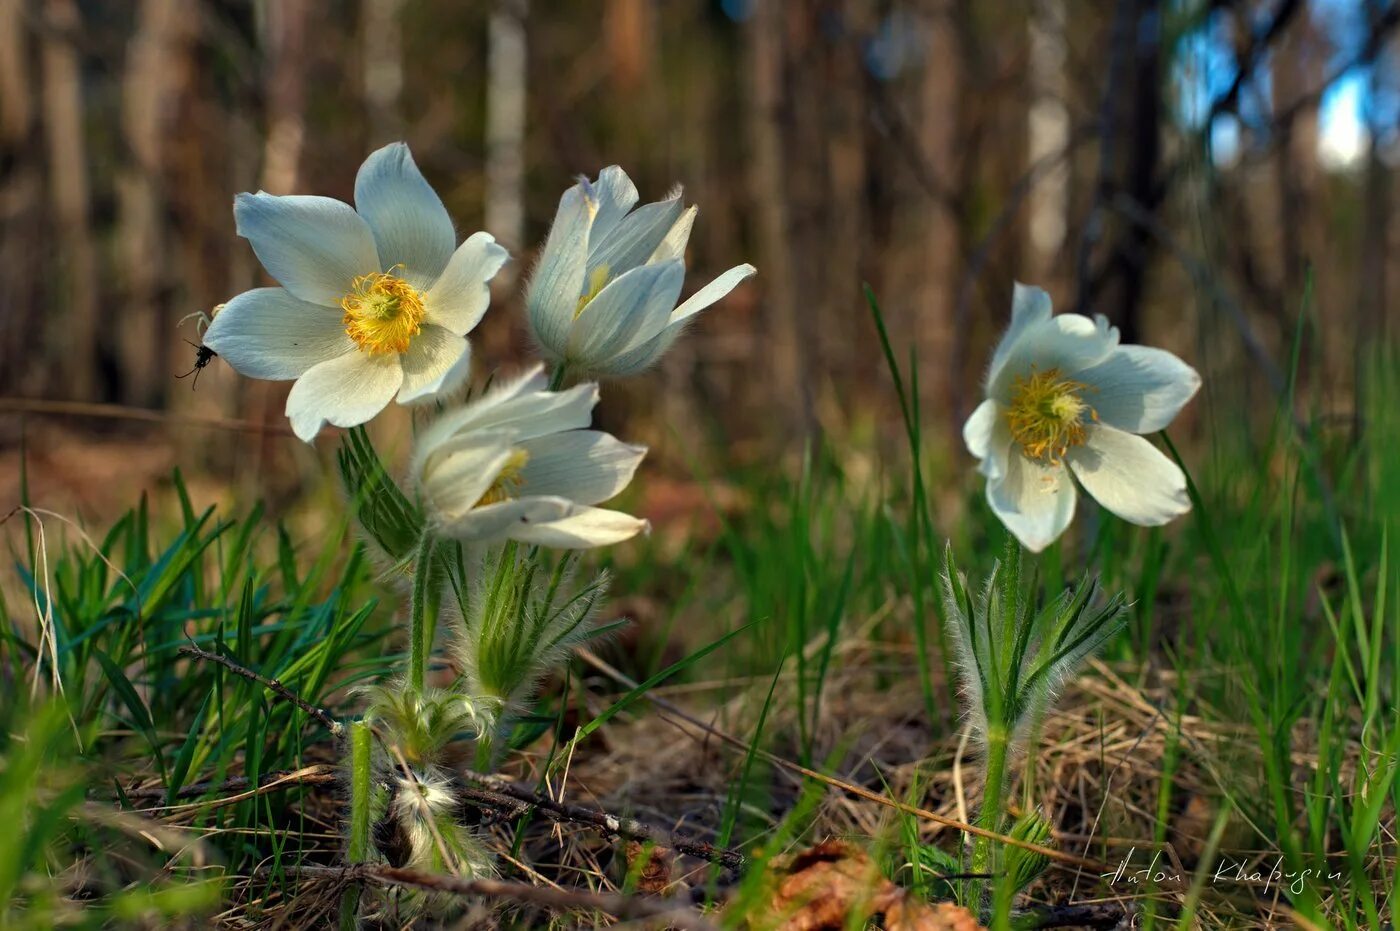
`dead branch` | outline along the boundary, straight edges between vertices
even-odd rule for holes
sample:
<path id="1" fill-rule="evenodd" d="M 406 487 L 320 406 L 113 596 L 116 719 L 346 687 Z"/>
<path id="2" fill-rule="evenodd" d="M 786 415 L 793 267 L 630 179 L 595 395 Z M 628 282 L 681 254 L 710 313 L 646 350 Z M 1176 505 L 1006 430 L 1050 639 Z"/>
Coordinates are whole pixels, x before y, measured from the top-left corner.
<path id="1" fill-rule="evenodd" d="M 239 676 L 259 683 L 272 692 L 279 698 L 293 705 L 314 718 L 337 737 L 343 736 L 345 730 L 344 725 L 334 720 L 330 713 L 309 703 L 278 681 L 264 676 L 237 663 L 229 658 L 206 651 L 196 646 L 188 645 L 179 648 L 178 653 L 217 663 Z"/>

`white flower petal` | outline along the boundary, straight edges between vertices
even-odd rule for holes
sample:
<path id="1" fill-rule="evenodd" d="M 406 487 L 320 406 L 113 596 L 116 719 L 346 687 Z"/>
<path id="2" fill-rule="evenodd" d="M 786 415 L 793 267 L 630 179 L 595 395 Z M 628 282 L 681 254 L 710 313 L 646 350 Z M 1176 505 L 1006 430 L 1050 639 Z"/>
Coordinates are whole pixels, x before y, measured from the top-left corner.
<path id="1" fill-rule="evenodd" d="M 724 297 L 744 280 L 756 274 L 756 268 L 750 264 L 742 264 L 726 271 L 700 289 L 675 309 L 670 318 L 672 323 L 681 322 L 705 309 Z"/>
<path id="2" fill-rule="evenodd" d="M 341 299 L 350 291 L 355 277 L 381 271 L 373 237 L 364 220 L 347 204 L 330 198 L 313 196 L 277 196 L 261 193 L 239 195 L 235 200 L 234 211 L 238 235 L 248 239 L 264 268 L 293 295 L 305 301 L 338 308 Z"/>
<path id="3" fill-rule="evenodd" d="M 649 265 L 635 268 L 610 282 L 580 313 L 569 336 L 567 358 L 587 370 L 605 371 L 611 359 L 656 336 L 665 328 L 683 283 L 685 266 L 679 260 L 657 265 Z"/>
<path id="4" fill-rule="evenodd" d="M 542 380 L 533 392 L 493 392 L 482 398 L 439 418 L 419 437 L 418 446 L 425 447 L 445 440 L 451 435 L 468 431 L 488 430 L 508 433 L 517 442 L 556 432 L 587 427 L 591 420 L 591 412 L 600 397 L 596 383 L 583 383 L 561 392 L 546 392 Z"/>
<path id="5" fill-rule="evenodd" d="M 420 479 L 420 487 L 428 504 L 439 521 L 452 522 L 465 515 L 491 486 L 509 460 L 512 450 L 508 437 L 487 434 L 472 436 L 464 441 L 433 450 L 427 461 L 414 468 Z"/>
<path id="6" fill-rule="evenodd" d="M 651 367 L 674 343 L 691 321 L 687 319 L 679 322 L 668 324 L 660 334 L 642 342 L 611 360 L 607 365 L 606 374 L 615 377 L 629 377 L 640 373 Z"/>
<path id="7" fill-rule="evenodd" d="M 425 295 L 425 319 L 463 336 L 474 328 L 487 310 L 491 297 L 489 283 L 510 256 L 488 233 L 478 232 L 469 237 L 453 254 L 442 274 Z"/>
<path id="8" fill-rule="evenodd" d="M 1160 526 L 1191 509 L 1184 476 L 1178 467 L 1144 438 L 1109 427 L 1098 425 L 1087 428 L 1085 443 L 1070 450 L 1067 457 L 1071 468 L 1087 492 L 1107 509 L 1126 521 L 1143 526 Z"/>
<path id="9" fill-rule="evenodd" d="M 582 186 L 576 185 L 565 192 L 562 198 L 526 299 L 528 315 L 533 333 L 543 349 L 555 360 L 564 358 L 578 300 L 582 295 L 588 256 L 589 231 L 597 206 Z"/>
<path id="10" fill-rule="evenodd" d="M 649 522 L 621 512 L 597 508 L 579 506 L 566 517 L 547 522 L 522 522 L 512 526 L 510 536 L 518 541 L 560 549 L 580 549 L 612 545 L 629 539 L 649 529 Z"/>
<path id="11" fill-rule="evenodd" d="M 1199 374 L 1182 360 L 1165 350 L 1135 345 L 1121 346 L 1103 362 L 1080 373 L 1077 377 L 1093 389 L 1084 398 L 1094 409 L 1102 423 L 1128 432 L 1141 434 L 1155 432 L 1165 428 L 1199 389 L 1201 382 Z"/>
<path id="12" fill-rule="evenodd" d="M 592 236 L 587 264 L 590 270 L 606 265 L 611 276 L 617 276 L 644 264 L 662 242 L 681 216 L 683 206 L 679 190 L 672 198 L 640 207 L 624 218 L 606 238 Z"/>
<path id="13" fill-rule="evenodd" d="M 611 234 L 618 224 L 639 200 L 639 194 L 634 184 L 623 169 L 615 165 L 603 169 L 596 183 L 592 185 L 593 193 L 598 205 L 598 211 L 593 223 L 591 237 L 600 242 Z"/>
<path id="14" fill-rule="evenodd" d="M 668 261 L 674 259 L 684 259 L 688 242 L 698 210 L 696 206 L 686 208 L 648 259 L 648 264 Z"/>
<path id="15" fill-rule="evenodd" d="M 259 288 L 237 295 L 221 309 L 204 335 L 203 342 L 238 371 L 249 377 L 276 380 L 295 379 L 315 365 L 356 349 L 354 342 L 347 335 L 339 312 L 298 299 L 283 288 Z"/>
<path id="16" fill-rule="evenodd" d="M 995 381 L 1011 352 L 1028 329 L 1051 318 L 1053 311 L 1051 299 L 1047 292 L 1042 289 L 1017 282 L 1014 285 L 1011 323 L 996 347 L 987 378 L 989 384 Z"/>
<path id="17" fill-rule="evenodd" d="M 441 532 L 446 536 L 469 542 L 484 542 L 512 538 L 522 528 L 534 523 L 543 523 L 567 517 L 577 507 L 566 499 L 529 496 L 471 509 L 464 514 L 442 521 Z"/>
<path id="18" fill-rule="evenodd" d="M 997 422 L 1001 413 L 1001 406 L 991 399 L 986 399 L 979 405 L 965 423 L 963 430 L 963 438 L 970 453 L 979 460 L 987 457 Z"/>
<path id="19" fill-rule="evenodd" d="M 988 385 L 987 395 L 1003 403 L 1008 403 L 1016 378 L 1029 376 L 1032 371 L 1047 371 L 1055 368 L 1065 377 L 1076 377 L 1080 372 L 1105 360 L 1117 347 L 1117 330 L 1111 328 L 1106 331 L 1089 318 L 1075 314 L 1061 314 L 1028 326 L 1017 339 Z"/>
<path id="20" fill-rule="evenodd" d="M 375 151 L 364 162 L 358 172 L 355 185 L 355 206 L 372 231 L 383 272 L 402 266 L 394 273 L 420 291 L 428 288 L 443 271 L 453 253 L 455 238 L 452 222 L 441 200 L 420 172 L 405 143 L 394 143 Z"/>
<path id="21" fill-rule="evenodd" d="M 453 392 L 462 385 L 470 371 L 470 347 L 466 339 L 439 326 L 428 324 L 411 341 L 408 349 L 401 357 L 404 378 L 397 399 L 400 404 L 406 404 Z"/>
<path id="22" fill-rule="evenodd" d="M 1068 471 L 1062 466 L 1047 466 L 1031 460 L 1013 449 L 1008 459 L 1003 477 L 988 480 L 987 495 L 990 506 L 1006 526 L 1028 550 L 1038 553 L 1059 537 L 1071 522 L 1075 510 L 1076 492 Z"/>
<path id="23" fill-rule="evenodd" d="M 507 429 L 520 441 L 564 430 L 569 430 L 587 426 L 591 420 L 591 411 L 600 398 L 597 383 L 582 383 L 560 392 L 544 391 L 504 403 L 483 414 L 472 424 L 472 429 Z"/>
<path id="24" fill-rule="evenodd" d="M 531 495 L 560 496 L 587 506 L 611 499 L 627 486 L 647 451 L 645 447 L 627 444 L 604 432 L 580 429 L 540 436 L 521 443 L 529 458 L 520 475 L 524 489 Z"/>
<path id="25" fill-rule="evenodd" d="M 297 436 L 310 443 L 325 422 L 342 427 L 354 426 L 368 421 L 385 407 L 404 380 L 399 356 L 393 353 L 373 354 L 357 351 L 314 365 L 297 380 L 287 398 L 286 413 Z"/>

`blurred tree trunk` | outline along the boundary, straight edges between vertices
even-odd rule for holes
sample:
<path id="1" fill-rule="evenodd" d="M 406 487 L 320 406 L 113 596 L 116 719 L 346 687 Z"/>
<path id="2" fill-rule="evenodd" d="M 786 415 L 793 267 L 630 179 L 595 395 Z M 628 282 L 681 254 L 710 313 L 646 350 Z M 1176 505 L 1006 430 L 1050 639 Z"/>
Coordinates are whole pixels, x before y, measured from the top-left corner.
<path id="1" fill-rule="evenodd" d="M 30 33 L 24 19 L 26 0 L 0 0 L 0 140 L 8 153 L 26 141 L 33 121 L 33 103 L 30 73 L 31 64 L 28 57 Z"/>
<path id="2" fill-rule="evenodd" d="M 191 11 L 185 0 L 144 0 L 128 50 L 123 92 L 122 128 L 130 161 L 123 165 L 116 182 L 118 205 L 118 280 L 125 306 L 117 344 L 121 354 L 122 400 L 141 406 L 158 406 L 169 384 L 167 351 L 172 337 L 170 264 L 166 259 L 164 174 L 167 168 L 167 140 L 174 131 L 174 121 L 185 76 L 182 65 L 191 35 Z"/>
<path id="3" fill-rule="evenodd" d="M 1110 64 L 1104 85 L 1100 124 L 1100 174 L 1082 245 L 1079 310 L 1103 312 L 1120 330 L 1124 342 L 1141 342 L 1141 313 L 1151 261 L 1157 244 L 1148 223 L 1162 207 L 1169 184 L 1158 175 L 1160 164 L 1163 78 L 1162 59 L 1162 12 L 1160 0 L 1121 0 L 1111 33 Z M 1127 200 L 1128 210 L 1116 210 L 1113 204 L 1120 199 Z"/>
<path id="4" fill-rule="evenodd" d="M 1389 167 L 1385 164 L 1382 138 L 1387 129 L 1375 116 L 1388 92 L 1386 68 L 1395 68 L 1396 58 L 1380 50 L 1371 60 L 1368 85 L 1369 105 L 1364 108 L 1369 137 L 1366 154 L 1361 245 L 1361 264 L 1356 301 L 1358 324 L 1352 359 L 1356 399 L 1354 422 L 1357 433 L 1361 430 L 1367 402 L 1365 391 L 1377 348 L 1386 345 L 1388 301 L 1388 263 L 1390 254 L 1391 220 L 1394 196 Z M 1380 0 L 1367 0 L 1366 7 L 1370 28 L 1375 32 L 1385 12 Z"/>
<path id="5" fill-rule="evenodd" d="M 1055 294 L 1069 278 L 1063 271 L 1062 255 L 1068 223 L 1070 167 L 1068 153 L 1070 142 L 1070 117 L 1066 97 L 1065 63 L 1066 57 L 1066 0 L 1037 0 L 1029 19 L 1029 68 L 1030 102 L 1027 131 L 1027 171 L 1032 173 L 1032 186 L 1028 195 L 1028 231 L 1030 247 L 1025 281 L 1036 283 Z"/>
<path id="6" fill-rule="evenodd" d="M 920 40 L 918 67 L 906 80 L 867 79 L 877 97 L 877 119 L 886 127 L 887 144 L 871 156 L 882 160 L 866 170 L 874 173 L 888 203 L 888 223 L 868 232 L 879 258 L 868 274 L 897 341 L 910 340 L 919 362 L 920 398 L 926 411 L 948 412 L 950 421 L 957 419 L 958 367 L 947 364 L 955 352 L 955 299 L 962 257 L 965 253 L 958 192 L 962 162 L 959 144 L 963 119 L 963 64 L 953 0 L 939 0 L 922 7 L 916 23 Z M 896 93 L 909 100 L 912 127 L 907 137 L 892 124 L 901 119 Z M 857 373 L 887 383 L 883 359 L 870 352 L 870 365 Z M 872 345 L 868 321 L 863 313 L 857 318 L 864 328 L 860 345 Z M 912 147 L 913 153 L 896 151 L 901 147 Z"/>
<path id="7" fill-rule="evenodd" d="M 402 138 L 403 128 L 401 101 L 404 79 L 401 17 L 403 0 L 363 0 L 362 15 L 362 41 L 364 94 L 371 146 L 377 147 Z"/>
<path id="8" fill-rule="evenodd" d="M 305 133 L 305 75 L 307 60 L 306 31 L 309 0 L 277 0 L 267 4 L 264 43 L 267 61 L 266 99 L 267 103 L 267 135 L 264 150 L 262 188 L 270 193 L 287 194 L 294 192 L 297 186 Z"/>
<path id="9" fill-rule="evenodd" d="M 43 333 L 41 274 L 44 265 L 40 236 L 44 226 L 42 157 L 35 138 L 33 61 L 30 52 L 34 36 L 24 20 L 25 0 L 0 0 L 0 163 L 6 167 L 0 174 L 0 268 L 5 269 L 6 287 L 0 290 L 0 393 L 26 393 L 28 377 L 37 369 L 35 333 Z"/>
<path id="10" fill-rule="evenodd" d="M 70 398 L 95 399 L 99 381 L 97 257 L 90 221 L 90 199 L 80 62 L 71 38 L 82 34 L 82 23 L 75 0 L 45 0 L 42 7 L 47 26 L 41 39 L 44 126 L 47 140 L 49 196 L 59 242 L 50 280 L 62 282 L 61 290 L 50 295 L 50 304 L 63 310 L 49 317 L 46 338 L 48 358 L 59 360 L 59 377 L 51 383 Z"/>
<path id="11" fill-rule="evenodd" d="M 1274 161 L 1281 299 L 1278 306 L 1261 309 L 1273 333 L 1275 354 L 1284 359 L 1296 337 L 1298 314 L 1303 301 L 1312 257 L 1323 254 L 1328 213 L 1323 209 L 1323 179 L 1319 164 L 1319 114 L 1316 100 L 1310 97 L 1324 80 L 1325 54 L 1321 33 L 1310 15 L 1300 15 L 1275 45 L 1271 59 L 1272 106 L 1276 115 L 1292 112 L 1305 101 L 1309 101 L 1288 120 L 1280 122 L 1282 138 L 1276 141 Z M 1338 371 L 1334 366 L 1339 360 L 1351 361 L 1351 347 L 1338 344 L 1356 337 L 1338 332 L 1344 328 L 1313 328 L 1310 351 L 1299 354 L 1298 378 L 1308 382 L 1317 363 L 1319 374 Z M 1331 303 L 1332 283 L 1327 269 L 1321 269 L 1313 295 L 1314 307 L 1325 307 Z M 1331 403 L 1334 393 L 1328 386 L 1342 383 L 1325 377 L 1315 381 Z"/>
<path id="12" fill-rule="evenodd" d="M 525 25 L 529 0 L 499 0 L 490 17 L 488 32 L 488 67 L 486 93 L 485 227 L 514 255 L 526 247 L 524 193 L 528 66 L 527 36 Z M 518 262 L 510 262 L 498 276 L 504 285 L 513 284 L 521 270 Z"/>
<path id="13" fill-rule="evenodd" d="M 800 27 L 807 3 L 784 4 L 776 0 L 756 0 L 746 31 L 751 92 L 747 123 L 755 151 L 750 166 L 750 187 L 758 219 L 760 242 L 759 252 L 768 311 L 759 354 L 767 359 L 773 407 L 787 417 L 786 431 L 806 438 L 816 431 L 809 334 L 819 323 L 819 302 L 809 301 L 810 282 L 818 278 L 811 267 L 816 255 L 804 249 L 805 242 L 796 235 L 792 190 L 802 185 L 792 177 L 809 159 L 793 159 L 787 144 L 794 132 L 794 104 L 791 72 L 794 54 L 789 31 Z M 808 98 L 803 108 L 815 109 L 819 98 Z M 802 275 L 798 274 L 797 256 L 802 256 Z"/>

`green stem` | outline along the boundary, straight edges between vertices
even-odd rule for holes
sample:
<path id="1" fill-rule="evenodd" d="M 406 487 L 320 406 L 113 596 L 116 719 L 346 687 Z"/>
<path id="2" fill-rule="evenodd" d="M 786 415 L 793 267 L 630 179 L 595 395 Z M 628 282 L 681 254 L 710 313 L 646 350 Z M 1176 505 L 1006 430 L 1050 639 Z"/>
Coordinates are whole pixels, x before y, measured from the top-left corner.
<path id="1" fill-rule="evenodd" d="M 1004 805 L 1004 791 L 1008 754 L 1008 734 L 1003 727 L 997 725 L 988 727 L 986 757 L 986 769 L 982 804 L 976 826 L 991 832 L 999 833 Z M 990 839 L 979 836 L 974 846 L 972 871 L 977 873 L 992 872 L 992 843 Z"/>
<path id="2" fill-rule="evenodd" d="M 411 688 L 421 694 L 425 687 L 425 679 L 431 649 L 428 612 L 434 538 L 426 531 L 419 543 L 415 558 L 410 619 L 410 658 L 409 681 Z"/>
<path id="3" fill-rule="evenodd" d="M 347 861 L 352 864 L 368 861 L 370 851 L 371 763 L 372 736 L 370 726 L 363 720 L 350 725 L 351 789 Z M 360 890 L 358 884 L 352 884 L 341 894 L 340 927 L 343 931 L 353 931 L 358 925 L 358 909 Z"/>
<path id="4" fill-rule="evenodd" d="M 567 362 L 561 361 L 553 371 L 549 385 L 548 390 L 553 391 L 557 391 L 561 389 L 568 374 L 568 366 Z"/>
<path id="5" fill-rule="evenodd" d="M 347 860 L 351 863 L 363 862 L 368 858 L 369 850 L 372 733 L 369 724 L 358 720 L 350 725 L 351 763 L 351 799 L 350 832 Z"/>

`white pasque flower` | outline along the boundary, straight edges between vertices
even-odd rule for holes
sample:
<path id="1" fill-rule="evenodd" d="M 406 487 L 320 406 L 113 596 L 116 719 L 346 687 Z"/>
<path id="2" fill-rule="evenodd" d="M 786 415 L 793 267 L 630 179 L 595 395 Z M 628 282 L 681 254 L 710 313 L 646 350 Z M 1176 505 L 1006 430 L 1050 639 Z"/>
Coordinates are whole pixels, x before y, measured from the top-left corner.
<path id="1" fill-rule="evenodd" d="M 588 548 L 619 543 L 647 529 L 647 522 L 624 513 L 593 506 L 616 496 L 630 481 L 647 449 L 623 443 L 607 433 L 586 429 L 599 396 L 597 384 L 587 382 L 564 391 L 550 391 L 539 364 L 523 376 L 442 417 L 422 432 L 416 441 L 411 468 L 435 533 L 473 543 L 512 540 L 564 549 Z"/>
<path id="2" fill-rule="evenodd" d="M 595 184 L 584 178 L 564 193 L 526 299 L 530 327 L 546 357 L 579 373 L 616 376 L 634 375 L 652 365 L 671 345 L 694 316 L 729 293 L 739 283 L 756 271 L 747 263 L 729 269 L 677 306 L 685 275 L 684 254 L 698 208 L 684 208 L 679 187 L 666 199 L 632 210 L 640 195 L 620 166 L 604 168 Z"/>
<path id="3" fill-rule="evenodd" d="M 987 481 L 987 498 L 994 512 L 1029 551 L 1039 552 L 1061 535 L 1073 517 L 1077 499 L 1073 476 L 1100 504 L 1124 520 L 1143 526 L 1159 526 L 1190 510 L 1184 476 L 1179 467 L 1139 435 L 1163 430 L 1200 388 L 1199 373 L 1171 353 L 1151 347 L 1119 344 L 1119 333 L 1101 316 L 1094 320 L 1078 314 L 1052 315 L 1051 300 L 1045 291 L 1017 283 L 1015 287 L 1011 325 L 995 350 L 986 382 L 986 399 L 964 424 L 964 439 Z"/>
<path id="4" fill-rule="evenodd" d="M 374 151 L 361 166 L 355 184 L 355 208 L 334 198 L 241 193 L 233 204 L 238 234 L 248 239 L 264 268 L 283 287 L 259 288 L 238 295 L 223 306 L 204 336 L 204 343 L 246 376 L 275 380 L 295 379 L 285 410 L 298 437 L 310 443 L 325 422 L 344 427 L 365 423 L 395 397 L 403 405 L 454 390 L 467 378 L 470 355 L 466 335 L 479 321 L 489 305 L 489 282 L 508 257 L 488 233 L 475 233 L 458 247 L 450 216 L 401 142 Z"/>

